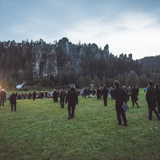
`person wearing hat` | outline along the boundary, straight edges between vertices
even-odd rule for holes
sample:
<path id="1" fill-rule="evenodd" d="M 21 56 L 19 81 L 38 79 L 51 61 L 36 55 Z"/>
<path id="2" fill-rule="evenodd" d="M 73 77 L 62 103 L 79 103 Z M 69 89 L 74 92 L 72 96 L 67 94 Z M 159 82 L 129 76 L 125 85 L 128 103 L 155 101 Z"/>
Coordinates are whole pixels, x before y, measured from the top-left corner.
<path id="1" fill-rule="evenodd" d="M 78 94 L 76 90 L 75 89 L 75 85 L 73 84 L 71 84 L 71 89 L 68 91 L 66 99 L 66 104 L 68 101 L 68 119 L 74 118 L 75 107 L 77 103 L 78 105 Z"/>

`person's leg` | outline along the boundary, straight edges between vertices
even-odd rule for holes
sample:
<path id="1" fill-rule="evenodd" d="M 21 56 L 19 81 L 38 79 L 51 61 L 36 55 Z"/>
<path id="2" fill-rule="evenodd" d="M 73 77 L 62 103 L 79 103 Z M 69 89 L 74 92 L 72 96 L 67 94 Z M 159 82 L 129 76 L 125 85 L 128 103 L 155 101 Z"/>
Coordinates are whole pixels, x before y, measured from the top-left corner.
<path id="1" fill-rule="evenodd" d="M 71 107 L 68 103 L 68 119 L 72 118 L 71 117 L 71 113 L 70 112 Z"/>
<path id="2" fill-rule="evenodd" d="M 127 120 L 126 115 L 124 110 L 122 108 L 121 113 L 124 125 L 125 126 L 129 125 L 127 124 Z"/>
<path id="3" fill-rule="evenodd" d="M 118 125 L 122 125 L 120 114 L 120 112 L 119 107 L 121 106 L 116 106 L 116 111 L 117 115 Z"/>
<path id="4" fill-rule="evenodd" d="M 159 101 L 158 105 L 157 109 L 158 107 L 158 111 L 160 114 L 160 103 Z"/>
<path id="5" fill-rule="evenodd" d="M 14 111 L 16 111 L 16 104 L 14 104 Z"/>
<path id="6" fill-rule="evenodd" d="M 64 108 L 64 97 L 62 100 L 62 108 Z"/>
<path id="7" fill-rule="evenodd" d="M 72 111 L 71 118 L 74 118 L 75 106 L 76 105 L 72 105 Z"/>
<path id="8" fill-rule="evenodd" d="M 151 104 L 148 104 L 148 108 L 149 116 L 149 120 L 152 120 L 152 109 Z"/>
<path id="9" fill-rule="evenodd" d="M 138 109 L 139 107 L 139 106 L 136 100 L 135 103 L 137 106 Z"/>
<path id="10" fill-rule="evenodd" d="M 2 100 L 2 106 L 4 106 L 4 97 Z"/>
<path id="11" fill-rule="evenodd" d="M 160 120 L 160 117 L 158 112 L 155 107 L 153 110 L 158 119 Z"/>
<path id="12" fill-rule="evenodd" d="M 11 111 L 13 111 L 13 104 L 11 104 Z"/>
<path id="13" fill-rule="evenodd" d="M 107 100 L 104 96 L 103 98 L 104 102 L 104 106 L 107 106 Z"/>
<path id="14" fill-rule="evenodd" d="M 132 106 L 134 109 L 134 101 L 132 99 Z"/>

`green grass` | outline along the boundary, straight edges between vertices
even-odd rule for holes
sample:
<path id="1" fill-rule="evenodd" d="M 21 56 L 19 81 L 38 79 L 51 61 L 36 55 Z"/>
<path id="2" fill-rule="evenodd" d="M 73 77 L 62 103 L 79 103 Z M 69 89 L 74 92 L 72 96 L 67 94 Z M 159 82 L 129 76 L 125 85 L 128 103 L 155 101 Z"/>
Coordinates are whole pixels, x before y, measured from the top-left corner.
<path id="1" fill-rule="evenodd" d="M 80 96 L 79 99 L 79 103 L 76 107 L 74 119 L 68 120 L 67 104 L 65 104 L 65 108 L 61 110 L 59 102 L 53 102 L 53 99 L 36 99 L 35 101 L 31 100 L 17 100 L 17 112 L 11 112 L 9 101 L 6 102 L 4 107 L 0 106 L 0 160 L 160 160 L 160 123 L 154 113 L 152 122 L 148 120 L 148 113 L 147 104 L 145 98 L 145 94 L 141 88 L 139 95 L 139 101 L 138 101 L 140 108 L 131 108 L 131 101 L 128 102 L 130 108 L 126 113 L 128 123 L 127 127 L 117 125 L 116 114 L 114 104 L 114 100 L 108 99 L 108 106 L 104 107 L 102 99 L 98 101 L 96 98 L 89 98 L 85 99 Z"/>

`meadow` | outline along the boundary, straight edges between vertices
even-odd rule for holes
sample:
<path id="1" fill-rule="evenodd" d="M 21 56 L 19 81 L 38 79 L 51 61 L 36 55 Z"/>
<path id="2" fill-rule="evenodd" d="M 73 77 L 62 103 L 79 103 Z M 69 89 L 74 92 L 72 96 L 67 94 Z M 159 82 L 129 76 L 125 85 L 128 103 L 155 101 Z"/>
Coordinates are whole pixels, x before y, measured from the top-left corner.
<path id="1" fill-rule="evenodd" d="M 17 100 L 17 111 L 12 113 L 9 101 L 5 102 L 5 107 L 0 106 L 0 160 L 160 160 L 160 123 L 154 113 L 151 121 L 148 120 L 148 109 L 143 89 L 141 89 L 138 97 L 138 101 L 140 108 L 132 107 L 131 100 L 129 100 L 128 104 L 130 108 L 127 110 L 126 114 L 128 122 L 128 126 L 118 126 L 115 109 L 115 101 L 109 98 L 107 108 L 103 104 L 103 100 L 97 100 L 97 98 L 84 98 L 79 95 L 79 102 L 75 110 L 75 118 L 68 120 L 67 103 L 64 108 L 60 108 L 60 103 L 53 102 L 53 98 L 47 99 L 37 99 L 34 101 L 31 99 Z"/>

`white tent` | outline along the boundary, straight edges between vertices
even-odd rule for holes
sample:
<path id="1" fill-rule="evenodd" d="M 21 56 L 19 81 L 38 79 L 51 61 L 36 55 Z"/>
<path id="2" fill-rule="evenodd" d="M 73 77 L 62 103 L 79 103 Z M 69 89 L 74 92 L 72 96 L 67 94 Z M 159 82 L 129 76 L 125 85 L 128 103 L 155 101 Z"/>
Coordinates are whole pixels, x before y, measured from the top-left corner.
<path id="1" fill-rule="evenodd" d="M 16 86 L 16 89 L 21 89 L 25 83 L 26 82 L 23 83 Z"/>

